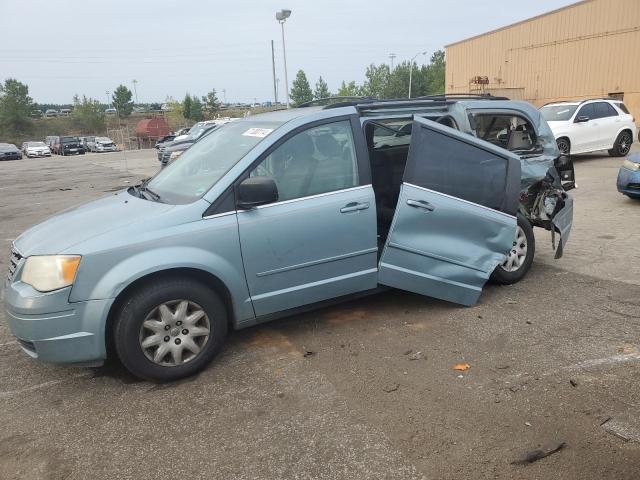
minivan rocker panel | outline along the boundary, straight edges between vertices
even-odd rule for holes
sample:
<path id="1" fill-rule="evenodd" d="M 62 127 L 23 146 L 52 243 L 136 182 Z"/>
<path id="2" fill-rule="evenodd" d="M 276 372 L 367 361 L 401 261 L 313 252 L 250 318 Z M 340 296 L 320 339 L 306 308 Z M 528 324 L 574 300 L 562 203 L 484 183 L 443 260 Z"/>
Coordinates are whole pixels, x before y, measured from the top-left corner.
<path id="1" fill-rule="evenodd" d="M 492 273 L 518 247 L 514 241 L 521 216 L 520 194 L 527 172 L 552 162 L 552 153 L 534 167 L 509 150 L 423 117 L 410 118 L 411 143 L 396 141 L 402 134 L 384 125 L 380 135 L 394 144 L 384 152 L 374 152 L 366 120 L 352 106 L 332 109 L 304 108 L 259 115 L 225 125 L 192 146 L 180 159 L 143 184 L 63 212 L 21 234 L 14 242 L 10 274 L 4 290 L 8 324 L 25 352 L 44 362 L 98 364 L 112 351 L 133 374 L 162 381 L 183 377 L 204 367 L 220 349 L 227 327 L 241 328 L 324 302 L 368 293 L 383 285 L 472 306 Z M 67 287 L 38 292 L 24 275 L 31 258 L 55 255 L 80 259 Z M 572 203 L 567 195 L 558 229 L 564 246 L 571 225 Z M 372 172 L 375 157 L 396 162 L 382 165 L 392 170 Z M 249 198 L 238 198 L 238 192 L 249 192 Z M 35 276 L 51 274 L 42 267 Z"/>

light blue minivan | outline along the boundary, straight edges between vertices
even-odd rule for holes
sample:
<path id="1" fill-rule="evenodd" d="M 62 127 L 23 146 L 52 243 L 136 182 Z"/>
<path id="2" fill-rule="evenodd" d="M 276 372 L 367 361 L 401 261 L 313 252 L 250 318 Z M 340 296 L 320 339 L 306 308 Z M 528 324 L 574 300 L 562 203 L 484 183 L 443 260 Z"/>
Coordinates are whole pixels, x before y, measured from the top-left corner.
<path id="1" fill-rule="evenodd" d="M 203 369 L 221 349 L 228 328 L 241 328 L 390 286 L 464 305 L 475 304 L 487 279 L 510 284 L 523 278 L 534 257 L 533 225 L 547 229 L 558 237 L 558 257 L 566 244 L 572 220 L 572 199 L 564 192 L 572 187 L 573 167 L 560 157 L 552 134 L 535 108 L 525 103 L 498 99 L 441 97 L 407 101 L 359 101 L 270 112 L 224 125 L 189 148 L 178 160 L 142 184 L 61 213 L 28 230 L 14 241 L 4 301 L 10 328 L 27 355 L 47 362 L 97 365 L 113 354 L 135 375 L 152 380 L 173 380 Z"/>

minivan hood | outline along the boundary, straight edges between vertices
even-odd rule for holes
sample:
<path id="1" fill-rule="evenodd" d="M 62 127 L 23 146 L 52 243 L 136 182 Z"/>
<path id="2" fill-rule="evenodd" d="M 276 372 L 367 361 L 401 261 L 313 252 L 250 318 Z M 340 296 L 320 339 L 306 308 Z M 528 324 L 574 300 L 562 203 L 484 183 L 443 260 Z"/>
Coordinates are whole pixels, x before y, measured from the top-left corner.
<path id="1" fill-rule="evenodd" d="M 89 239 L 136 222 L 142 223 L 171 209 L 172 205 L 149 201 L 131 195 L 125 190 L 117 193 L 62 212 L 27 230 L 16 239 L 14 245 L 22 256 L 57 254 Z"/>

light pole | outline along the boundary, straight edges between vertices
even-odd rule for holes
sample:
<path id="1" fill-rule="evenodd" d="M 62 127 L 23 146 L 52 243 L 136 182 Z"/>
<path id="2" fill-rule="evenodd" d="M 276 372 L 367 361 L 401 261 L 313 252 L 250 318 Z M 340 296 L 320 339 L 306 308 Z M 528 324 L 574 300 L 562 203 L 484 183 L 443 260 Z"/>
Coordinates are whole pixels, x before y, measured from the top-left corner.
<path id="1" fill-rule="evenodd" d="M 409 85 L 408 98 L 410 99 L 411 98 L 412 90 L 412 75 L 413 65 L 416 58 L 420 55 L 425 55 L 428 53 L 425 51 L 423 52 L 419 52 L 411 59 L 410 64 Z"/>
<path id="2" fill-rule="evenodd" d="M 291 10 L 284 9 L 276 13 L 276 20 L 280 23 L 282 31 L 283 57 L 284 63 L 285 85 L 286 103 L 288 109 L 290 105 L 288 79 L 286 56 L 285 37 L 284 30 L 284 24 L 287 18 L 289 18 L 291 14 Z"/>
<path id="3" fill-rule="evenodd" d="M 104 92 L 106 93 L 107 101 L 107 108 L 111 107 L 110 106 L 110 92 L 108 91 Z"/>
<path id="4" fill-rule="evenodd" d="M 136 101 L 136 105 L 138 104 L 137 87 L 136 89 L 138 81 L 135 78 L 132 82 L 133 84 L 135 96 Z"/>

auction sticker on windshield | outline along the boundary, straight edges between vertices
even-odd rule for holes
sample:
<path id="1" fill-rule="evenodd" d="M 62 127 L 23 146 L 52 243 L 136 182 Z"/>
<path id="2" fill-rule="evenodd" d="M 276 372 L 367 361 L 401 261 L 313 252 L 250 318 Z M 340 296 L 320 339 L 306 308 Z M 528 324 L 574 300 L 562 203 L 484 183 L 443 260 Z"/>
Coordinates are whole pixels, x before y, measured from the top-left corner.
<path id="1" fill-rule="evenodd" d="M 263 128 L 251 128 L 242 134 L 243 136 L 247 136 L 263 138 L 265 137 L 273 131 L 273 129 Z"/>

